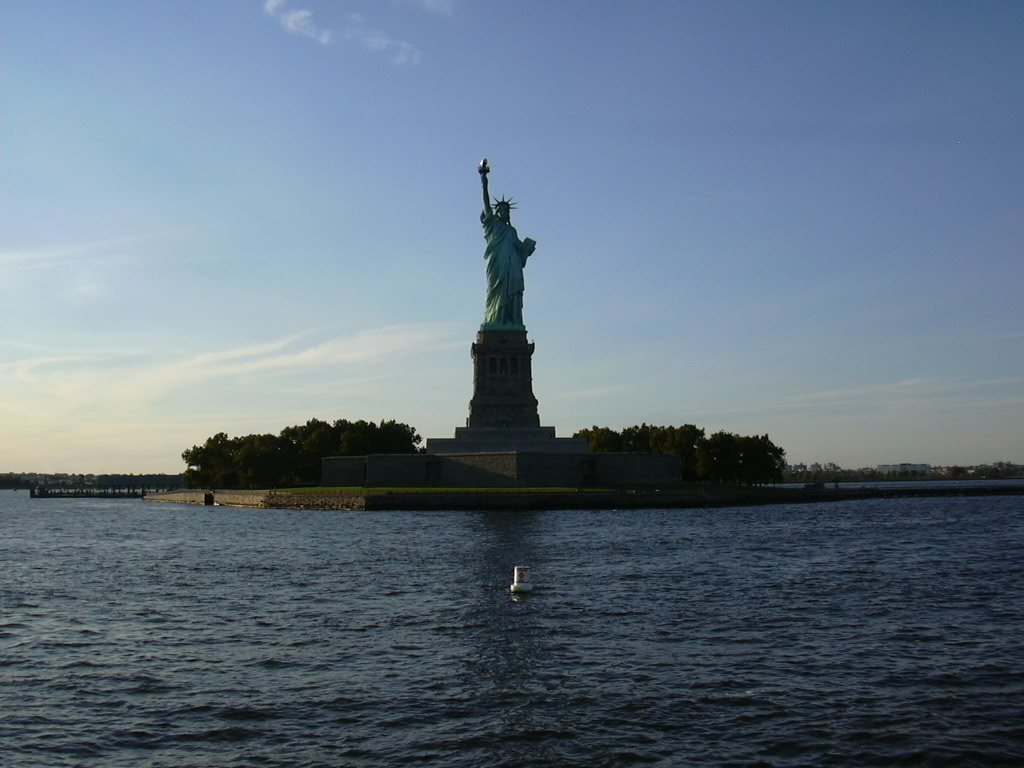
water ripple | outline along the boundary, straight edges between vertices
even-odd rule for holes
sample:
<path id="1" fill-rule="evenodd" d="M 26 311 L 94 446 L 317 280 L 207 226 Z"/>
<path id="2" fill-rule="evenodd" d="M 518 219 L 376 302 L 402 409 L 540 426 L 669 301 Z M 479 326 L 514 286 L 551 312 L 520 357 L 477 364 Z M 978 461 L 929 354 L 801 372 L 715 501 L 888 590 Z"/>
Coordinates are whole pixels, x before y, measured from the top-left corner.
<path id="1" fill-rule="evenodd" d="M 11 493 L 0 500 L 0 560 L 6 567 L 0 590 L 0 741 L 6 766 L 377 766 L 416 762 L 447 766 L 1024 766 L 1024 505 L 1019 498 L 905 499 L 814 506 L 679 511 L 504 513 L 357 513 L 174 507 L 131 501 L 35 500 Z M 507 592 L 513 565 L 533 565 L 535 592 L 515 599 Z"/>

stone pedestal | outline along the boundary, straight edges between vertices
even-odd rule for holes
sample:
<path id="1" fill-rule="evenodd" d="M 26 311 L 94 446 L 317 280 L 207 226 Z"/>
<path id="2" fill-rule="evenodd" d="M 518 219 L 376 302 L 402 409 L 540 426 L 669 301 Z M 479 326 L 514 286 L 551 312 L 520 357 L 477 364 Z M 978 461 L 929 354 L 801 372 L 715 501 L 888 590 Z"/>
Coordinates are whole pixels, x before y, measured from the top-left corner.
<path id="1" fill-rule="evenodd" d="M 538 402 L 532 390 L 532 356 L 535 344 L 528 342 L 525 330 L 480 330 L 471 349 L 474 366 L 474 387 L 466 427 L 456 429 L 455 438 L 427 439 L 427 453 L 440 454 L 505 452 L 552 453 L 586 453 L 589 447 L 585 438 L 556 438 L 554 427 L 541 427 L 537 408 Z"/>
<path id="2" fill-rule="evenodd" d="M 536 400 L 532 388 L 532 356 L 535 346 L 527 341 L 526 331 L 494 331 L 480 330 L 471 349 L 474 367 L 474 388 L 466 426 L 470 428 L 536 428 L 540 426 Z"/>

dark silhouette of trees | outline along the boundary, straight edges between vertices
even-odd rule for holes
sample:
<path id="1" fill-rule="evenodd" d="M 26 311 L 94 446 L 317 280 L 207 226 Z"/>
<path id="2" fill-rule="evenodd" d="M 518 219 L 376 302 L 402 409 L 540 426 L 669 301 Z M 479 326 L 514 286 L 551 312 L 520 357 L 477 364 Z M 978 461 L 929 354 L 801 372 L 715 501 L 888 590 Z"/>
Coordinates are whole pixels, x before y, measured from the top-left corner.
<path id="1" fill-rule="evenodd" d="M 0 476 L 0 488 L 9 489 L 26 489 L 32 487 L 32 483 L 13 473 L 5 473 Z"/>
<path id="2" fill-rule="evenodd" d="M 702 442 L 698 450 L 698 460 L 697 465 L 698 475 L 701 479 L 719 483 L 739 483 L 743 473 L 740 443 L 738 437 L 734 434 L 721 431 L 713 434 Z"/>
<path id="3" fill-rule="evenodd" d="M 185 482 L 188 487 L 239 487 L 238 471 L 234 453 L 237 439 L 229 438 L 226 433 L 220 432 L 207 439 L 202 446 L 195 446 L 181 453 L 187 467 L 184 473 Z"/>
<path id="4" fill-rule="evenodd" d="M 375 422 L 338 420 L 332 423 L 311 418 L 306 424 L 286 427 L 278 434 L 255 434 L 231 438 L 223 431 L 207 439 L 204 444 L 185 450 L 181 455 L 187 466 L 183 479 L 188 487 L 221 488 L 266 488 L 314 485 L 319 484 L 321 459 L 326 456 L 345 456 L 390 453 L 416 453 L 422 439 L 411 426 L 391 420 Z"/>
<path id="5" fill-rule="evenodd" d="M 695 481 L 700 479 L 698 468 L 700 447 L 705 438 L 705 430 L 689 424 L 678 427 L 658 427 L 652 435 L 650 445 L 650 452 L 654 453 L 675 455 L 680 458 L 681 477 L 685 481 Z"/>
<path id="6" fill-rule="evenodd" d="M 706 437 L 704 429 L 693 425 L 661 426 L 643 424 L 625 428 L 621 432 L 598 426 L 576 432 L 575 437 L 587 437 L 592 452 L 631 452 L 674 455 L 679 457 L 681 476 L 684 481 L 703 481 L 738 484 L 756 484 L 781 482 L 785 464 L 785 451 L 771 442 L 768 435 L 745 437 L 722 431 Z"/>
<path id="7" fill-rule="evenodd" d="M 622 437 L 620 433 L 605 427 L 599 427 L 595 426 L 589 429 L 580 430 L 574 434 L 574 437 L 584 437 L 588 439 L 589 448 L 593 452 L 620 452 L 623 450 L 622 445 Z"/>
<path id="8" fill-rule="evenodd" d="M 741 481 L 746 484 L 754 484 L 782 482 L 786 466 L 785 459 L 785 451 L 780 447 L 773 444 L 768 435 L 739 437 L 741 464 Z"/>

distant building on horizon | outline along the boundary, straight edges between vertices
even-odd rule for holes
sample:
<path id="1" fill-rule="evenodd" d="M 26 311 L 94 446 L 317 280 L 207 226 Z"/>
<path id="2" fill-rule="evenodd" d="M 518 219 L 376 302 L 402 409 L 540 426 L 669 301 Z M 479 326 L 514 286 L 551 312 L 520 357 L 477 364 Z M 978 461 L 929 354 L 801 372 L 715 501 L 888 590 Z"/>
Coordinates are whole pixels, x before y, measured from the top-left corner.
<path id="1" fill-rule="evenodd" d="M 899 463 L 901 464 L 895 464 L 877 465 L 876 470 L 880 473 L 884 474 L 915 473 L 931 473 L 932 469 L 931 465 L 923 464 Z"/>

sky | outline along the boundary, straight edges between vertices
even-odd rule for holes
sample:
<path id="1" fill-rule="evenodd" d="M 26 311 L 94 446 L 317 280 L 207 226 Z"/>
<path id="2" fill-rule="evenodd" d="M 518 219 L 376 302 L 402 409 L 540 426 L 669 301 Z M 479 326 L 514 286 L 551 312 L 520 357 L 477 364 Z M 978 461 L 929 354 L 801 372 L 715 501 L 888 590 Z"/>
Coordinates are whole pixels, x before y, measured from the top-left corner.
<path id="1" fill-rule="evenodd" d="M 831 462 L 850 468 L 902 462 L 963 465 L 1024 460 L 1024 6 L 1018 2 L 554 0 L 148 0 L 0 0 L 0 472 L 181 472 L 181 452 L 215 434 L 273 433 L 313 418 L 405 422 L 426 437 L 450 437 L 465 421 L 472 392 L 471 345 L 483 316 L 484 271 L 478 162 L 489 158 L 491 193 L 518 201 L 512 224 L 539 243 L 527 266 L 524 307 L 541 421 L 565 437 L 584 427 L 695 424 L 707 433 L 768 434 L 792 463 Z"/>

